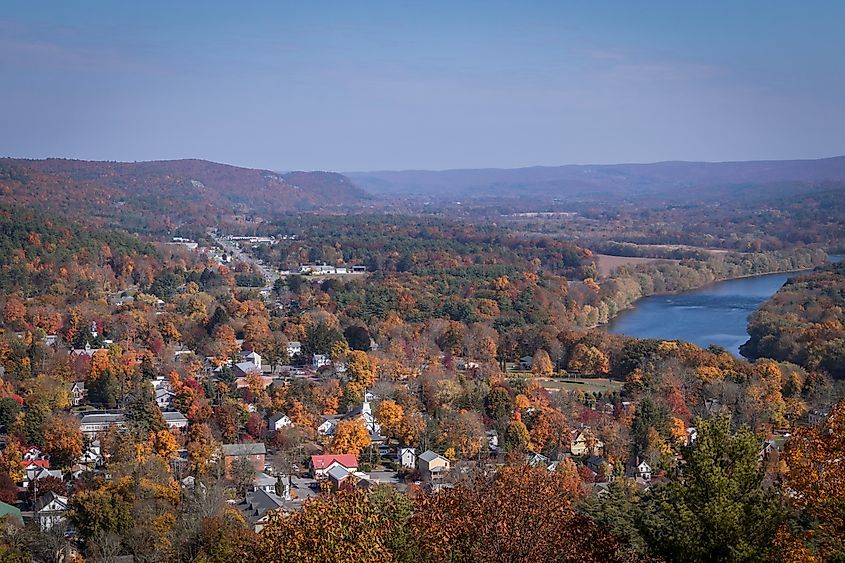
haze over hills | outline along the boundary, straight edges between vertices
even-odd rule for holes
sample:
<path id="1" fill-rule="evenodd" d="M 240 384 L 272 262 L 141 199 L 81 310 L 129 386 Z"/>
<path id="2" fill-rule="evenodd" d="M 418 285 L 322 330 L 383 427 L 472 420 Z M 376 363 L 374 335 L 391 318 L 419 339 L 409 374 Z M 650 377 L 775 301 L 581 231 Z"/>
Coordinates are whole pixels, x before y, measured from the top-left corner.
<path id="1" fill-rule="evenodd" d="M 300 172 L 278 173 L 266 170 L 251 169 L 194 159 L 129 163 L 57 159 L 35 160 L 3 158 L 0 162 L 0 203 L 33 205 L 47 210 L 100 219 L 105 223 L 117 223 L 130 228 L 142 228 L 146 218 L 152 216 L 165 218 L 176 225 L 184 223 L 209 224 L 228 214 L 237 213 L 273 214 L 287 211 L 334 207 L 352 204 L 367 197 L 363 191 L 353 186 L 349 179 L 339 174 L 327 172 Z"/>
<path id="2" fill-rule="evenodd" d="M 511 197 L 532 196 L 541 198 L 575 196 L 591 199 L 606 197 L 651 196 L 681 199 L 685 196 L 720 196 L 725 193 L 736 193 L 750 187 L 765 187 L 768 194 L 773 189 L 787 193 L 827 183 L 836 185 L 845 182 L 845 156 L 813 160 L 757 161 L 737 162 L 690 162 L 676 161 L 641 164 L 541 166 L 511 169 L 464 169 L 433 171 L 413 170 L 397 171 L 350 172 L 344 173 L 363 189 L 379 195 L 419 195 L 435 197 Z M 722 188 L 705 193 L 699 192 L 702 187 Z"/>

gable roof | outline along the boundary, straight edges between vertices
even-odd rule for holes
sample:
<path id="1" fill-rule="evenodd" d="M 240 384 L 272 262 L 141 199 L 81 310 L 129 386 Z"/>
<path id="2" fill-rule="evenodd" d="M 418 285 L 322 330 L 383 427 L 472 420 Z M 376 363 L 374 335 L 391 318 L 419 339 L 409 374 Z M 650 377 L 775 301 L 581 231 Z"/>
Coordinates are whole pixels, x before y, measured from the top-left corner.
<path id="1" fill-rule="evenodd" d="M 255 443 L 231 444 L 224 444 L 222 448 L 225 456 L 230 456 L 261 455 L 266 453 L 266 449 L 265 444 L 261 442 Z"/>
<path id="2" fill-rule="evenodd" d="M 336 462 L 348 469 L 357 468 L 358 466 L 357 456 L 353 454 L 330 454 L 326 455 L 311 455 L 311 463 L 313 468 L 319 470 L 325 469 L 335 462 Z"/>
<path id="3" fill-rule="evenodd" d="M 427 451 L 417 457 L 419 459 L 427 463 L 436 460 L 434 459 L 440 458 L 448 462 L 449 460 L 443 456 L 431 450 L 427 450 Z"/>
<path id="4" fill-rule="evenodd" d="M 337 481 L 347 478 L 351 474 L 346 468 L 341 465 L 336 465 L 328 471 L 327 476 Z"/>
<path id="5" fill-rule="evenodd" d="M 43 510 L 47 506 L 55 500 L 58 500 L 63 509 L 67 509 L 68 498 L 64 496 L 59 495 L 52 491 L 50 491 L 42 495 L 41 495 L 33 505 L 33 511 L 37 513 Z"/>
<path id="6" fill-rule="evenodd" d="M 285 418 L 289 419 L 285 413 L 278 413 L 276 414 L 275 414 L 269 418 L 269 424 L 272 425 L 281 420 Z"/>

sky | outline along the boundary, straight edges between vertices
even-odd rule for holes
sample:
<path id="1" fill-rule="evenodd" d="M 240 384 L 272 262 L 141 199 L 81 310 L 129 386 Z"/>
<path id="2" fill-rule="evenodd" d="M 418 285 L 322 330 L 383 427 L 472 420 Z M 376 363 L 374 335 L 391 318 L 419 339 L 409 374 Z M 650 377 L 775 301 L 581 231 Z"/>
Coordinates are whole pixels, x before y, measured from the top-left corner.
<path id="1" fill-rule="evenodd" d="M 345 171 L 497 167 L 680 160 L 733 160 L 815 158 L 845 154 L 845 1 L 563 1 L 331 2 L 243 1 L 45 2 L 3 0 L 0 12 L 0 155 L 31 158 L 57 157 L 125 161 L 194 158 L 274 170 L 326 170 Z"/>

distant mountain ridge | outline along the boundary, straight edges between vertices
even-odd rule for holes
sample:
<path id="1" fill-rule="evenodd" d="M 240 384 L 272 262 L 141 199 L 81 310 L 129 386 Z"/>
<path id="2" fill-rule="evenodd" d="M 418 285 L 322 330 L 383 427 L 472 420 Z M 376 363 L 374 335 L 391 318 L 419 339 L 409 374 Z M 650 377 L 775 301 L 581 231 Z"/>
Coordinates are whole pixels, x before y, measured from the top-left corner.
<path id="1" fill-rule="evenodd" d="M 379 195 L 419 195 L 441 197 L 515 197 L 529 195 L 546 197 L 569 196 L 614 196 L 619 197 L 643 195 L 680 197 L 686 191 L 707 187 L 719 188 L 776 185 L 783 189 L 785 185 L 815 184 L 827 182 L 845 183 L 845 156 L 811 160 L 755 161 L 733 162 L 696 162 L 672 161 L 644 164 L 542 166 L 510 169 L 462 169 L 435 171 L 410 170 L 402 171 L 348 172 L 344 173 L 363 189 Z"/>
<path id="2" fill-rule="evenodd" d="M 286 211 L 309 210 L 350 205 L 367 198 L 367 194 L 353 185 L 349 179 L 337 173 L 325 172 L 300 172 L 278 173 L 267 170 L 251 169 L 194 159 L 129 163 L 56 159 L 36 160 L 1 158 L 0 163 L 0 202 L 29 205 L 72 215 L 84 215 L 126 225 L 123 221 L 132 221 L 151 214 L 175 224 L 213 224 L 219 217 L 236 213 L 251 213 L 269 216 Z"/>

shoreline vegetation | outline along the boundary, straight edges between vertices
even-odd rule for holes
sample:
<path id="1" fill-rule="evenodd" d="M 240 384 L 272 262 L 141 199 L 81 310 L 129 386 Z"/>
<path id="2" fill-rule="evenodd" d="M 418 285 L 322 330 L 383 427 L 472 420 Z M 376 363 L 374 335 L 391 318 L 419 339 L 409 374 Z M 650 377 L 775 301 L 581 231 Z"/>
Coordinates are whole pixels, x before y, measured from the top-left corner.
<path id="1" fill-rule="evenodd" d="M 772 274 L 808 271 L 827 262 L 827 254 L 823 249 L 803 247 L 784 251 L 774 251 L 750 254 L 713 254 L 706 260 L 684 260 L 676 262 L 667 261 L 622 265 L 617 268 L 612 276 L 601 281 L 599 285 L 600 290 L 593 301 L 584 305 L 576 319 L 577 324 L 586 329 L 593 329 L 607 324 L 621 312 L 633 308 L 640 299 L 653 296 L 671 294 L 700 289 L 714 283 Z"/>

